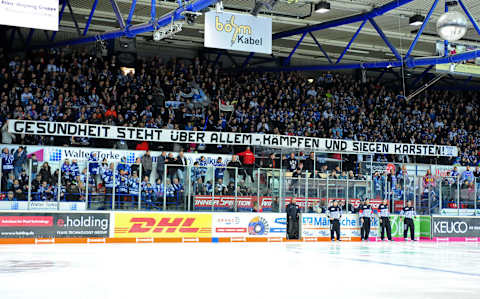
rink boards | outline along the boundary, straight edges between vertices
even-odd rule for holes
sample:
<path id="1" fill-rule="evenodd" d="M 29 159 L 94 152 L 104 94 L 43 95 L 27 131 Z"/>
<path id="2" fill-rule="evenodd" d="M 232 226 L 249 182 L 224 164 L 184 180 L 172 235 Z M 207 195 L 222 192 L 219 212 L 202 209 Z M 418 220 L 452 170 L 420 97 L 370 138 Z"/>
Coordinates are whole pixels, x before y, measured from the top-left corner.
<path id="1" fill-rule="evenodd" d="M 145 243 L 168 242 L 286 242 L 287 216 L 283 213 L 234 213 L 190 212 L 108 212 L 104 211 L 86 212 L 17 212 L 0 212 L 0 244 L 38 244 L 61 243 Z M 422 240 L 447 241 L 462 241 L 475 242 L 480 241 L 480 217 L 418 216 L 415 221 L 415 238 Z M 301 214 L 300 229 L 301 242 L 330 241 L 330 222 L 326 214 Z M 347 214 L 341 218 L 341 241 L 360 241 L 360 221 L 356 214 Z M 403 240 L 403 216 L 391 216 L 392 236 L 398 240 Z M 378 217 L 373 217 L 371 222 L 370 241 L 377 241 L 380 236 Z"/>

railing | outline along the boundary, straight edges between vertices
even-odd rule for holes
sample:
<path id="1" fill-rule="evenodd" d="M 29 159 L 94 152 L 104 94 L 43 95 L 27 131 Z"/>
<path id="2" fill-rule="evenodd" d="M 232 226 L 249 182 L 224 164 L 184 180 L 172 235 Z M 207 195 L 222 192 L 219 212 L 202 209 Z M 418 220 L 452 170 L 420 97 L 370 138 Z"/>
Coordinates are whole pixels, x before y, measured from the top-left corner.
<path id="1" fill-rule="evenodd" d="M 375 208 L 384 198 L 388 200 L 392 213 L 399 213 L 409 200 L 413 201 L 418 214 L 478 215 L 480 206 L 480 178 L 466 180 L 459 176 L 451 177 L 432 176 L 430 180 L 425 181 L 423 176 L 403 175 L 373 175 L 364 180 L 327 175 L 323 173 L 314 176 L 308 172 L 303 172 L 298 176 L 283 169 L 214 167 L 201 164 L 195 166 L 167 165 L 158 174 L 142 168 L 139 164 L 119 162 L 105 164 L 79 161 L 70 167 L 62 162 L 50 163 L 50 169 L 57 169 L 52 173 L 44 163 L 40 163 L 36 171 L 30 159 L 25 172 L 21 172 L 18 178 L 12 177 L 10 172 L 2 173 L 0 192 L 0 210 L 24 209 L 29 210 L 42 209 L 73 210 L 161 210 L 184 211 L 220 211 L 243 212 L 248 211 L 283 212 L 287 204 L 294 198 L 301 207 L 303 212 L 315 212 L 324 210 L 332 200 L 338 200 L 343 208 L 348 212 L 359 203 L 360 199 L 370 199 Z"/>

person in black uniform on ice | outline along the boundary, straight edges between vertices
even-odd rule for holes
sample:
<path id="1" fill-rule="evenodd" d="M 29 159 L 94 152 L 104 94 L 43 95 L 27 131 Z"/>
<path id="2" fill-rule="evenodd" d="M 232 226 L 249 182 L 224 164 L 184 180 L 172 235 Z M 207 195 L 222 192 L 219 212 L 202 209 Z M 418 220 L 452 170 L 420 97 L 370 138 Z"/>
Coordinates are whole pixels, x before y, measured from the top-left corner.
<path id="1" fill-rule="evenodd" d="M 403 208 L 400 215 L 404 215 L 404 240 L 407 241 L 408 230 L 410 229 L 411 237 L 411 241 L 416 241 L 414 235 L 415 237 L 414 226 L 414 219 L 416 216 L 415 208 L 413 207 L 412 202 L 413 201 L 409 200 L 406 207 Z"/>
<path id="2" fill-rule="evenodd" d="M 331 205 L 327 210 L 327 213 L 329 217 L 330 222 L 331 240 L 331 241 L 335 241 L 334 234 L 335 232 L 336 234 L 337 241 L 341 241 L 340 234 L 340 219 L 342 215 L 342 211 L 341 207 L 338 206 L 338 202 L 334 199 L 332 207 Z"/>
<path id="3" fill-rule="evenodd" d="M 368 241 L 369 237 L 371 221 L 372 211 L 372 209 L 368 199 L 365 199 L 363 204 L 362 204 L 357 208 L 362 212 L 359 212 L 360 221 L 362 225 L 361 232 L 361 239 L 365 241 Z"/>
<path id="4" fill-rule="evenodd" d="M 287 217 L 287 239 L 299 239 L 299 219 L 300 209 L 298 205 L 296 203 L 295 199 L 292 199 L 291 203 L 287 205 L 286 209 Z"/>
<path id="5" fill-rule="evenodd" d="M 391 230 L 390 217 L 389 219 L 390 214 L 389 210 L 388 201 L 387 199 L 384 199 L 382 204 L 380 204 L 378 209 L 379 213 L 381 230 L 381 239 L 383 242 L 385 234 L 386 229 L 388 241 L 392 241 Z"/>

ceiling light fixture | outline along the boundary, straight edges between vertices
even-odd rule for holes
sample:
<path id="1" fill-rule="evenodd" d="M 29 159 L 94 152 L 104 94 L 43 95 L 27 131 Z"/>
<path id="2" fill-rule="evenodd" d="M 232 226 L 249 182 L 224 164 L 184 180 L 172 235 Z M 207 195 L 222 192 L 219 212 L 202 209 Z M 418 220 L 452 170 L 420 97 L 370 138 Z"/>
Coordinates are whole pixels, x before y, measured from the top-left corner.
<path id="1" fill-rule="evenodd" d="M 417 14 L 410 17 L 409 21 L 409 25 L 414 26 L 418 26 L 422 25 L 425 19 L 425 17 L 419 14 Z"/>
<path id="2" fill-rule="evenodd" d="M 330 7 L 331 7 L 329 2 L 325 1 L 322 1 L 315 5 L 315 12 L 318 13 L 326 13 L 330 11 Z"/>

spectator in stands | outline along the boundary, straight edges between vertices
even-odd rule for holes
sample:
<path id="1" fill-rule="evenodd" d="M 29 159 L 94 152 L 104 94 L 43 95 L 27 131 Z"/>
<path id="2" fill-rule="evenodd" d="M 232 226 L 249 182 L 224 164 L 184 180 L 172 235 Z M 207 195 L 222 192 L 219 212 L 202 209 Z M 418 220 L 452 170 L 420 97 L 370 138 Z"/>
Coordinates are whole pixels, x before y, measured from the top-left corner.
<path id="1" fill-rule="evenodd" d="M 304 164 L 305 171 L 308 171 L 310 174 L 310 178 L 312 178 L 316 177 L 317 174 L 320 169 L 319 164 L 319 163 L 315 161 L 315 156 L 314 152 L 312 152 L 308 155 L 310 156 L 303 162 Z"/>
<path id="2" fill-rule="evenodd" d="M 203 182 L 205 182 L 206 177 L 208 169 L 207 166 L 208 165 L 206 160 L 205 156 L 201 156 L 199 162 L 198 160 L 200 170 L 201 172 L 201 177 Z"/>
<path id="3" fill-rule="evenodd" d="M 156 168 L 157 172 L 157 176 L 163 181 L 164 174 L 165 168 L 165 162 L 167 159 L 166 153 L 164 150 L 159 157 L 157 159 L 157 164 Z"/>
<path id="4" fill-rule="evenodd" d="M 135 163 L 131 165 L 131 171 L 133 175 L 133 172 L 136 172 L 138 175 L 140 172 L 140 167 L 142 164 L 141 159 L 142 158 L 138 157 L 135 159 Z"/>
<path id="5" fill-rule="evenodd" d="M 150 151 L 149 150 L 142 156 L 141 160 L 142 170 L 142 174 L 150 177 L 152 171 L 152 167 L 153 161 Z"/>
<path id="6" fill-rule="evenodd" d="M 227 163 L 227 168 L 229 176 L 229 180 L 232 182 L 235 182 L 236 178 L 236 173 L 241 176 L 240 172 L 242 168 L 242 165 L 240 161 L 239 160 L 237 155 L 232 155 L 232 160 Z"/>
<path id="7" fill-rule="evenodd" d="M 32 179 L 33 181 L 36 177 L 38 172 L 39 165 L 39 162 L 38 162 L 36 154 L 32 154 L 30 160 L 32 162 L 29 162 L 31 166 L 30 172 L 31 172 Z"/>
<path id="8" fill-rule="evenodd" d="M 88 162 L 89 163 L 88 166 L 89 176 L 91 176 L 93 177 L 95 182 L 97 182 L 98 178 L 98 175 L 100 175 L 100 167 L 98 158 L 96 152 L 92 152 L 89 157 Z"/>
<path id="9" fill-rule="evenodd" d="M 169 153 L 166 159 L 165 160 L 165 165 L 167 169 L 167 175 L 171 183 L 172 181 L 173 183 L 173 179 L 176 177 L 177 169 L 176 165 L 178 165 L 177 160 L 178 159 L 174 158 L 173 153 Z"/>
<path id="10" fill-rule="evenodd" d="M 466 166 L 466 170 L 462 173 L 460 180 L 460 184 L 464 185 L 466 188 L 473 187 L 474 182 L 475 180 L 474 173 L 470 170 L 470 166 Z"/>
<path id="11" fill-rule="evenodd" d="M 292 152 L 286 162 L 287 163 L 286 166 L 288 171 L 293 172 L 298 168 L 298 161 L 295 156 L 295 153 Z"/>
<path id="12" fill-rule="evenodd" d="M 17 201 L 17 197 L 16 199 L 15 195 L 13 191 L 8 191 L 6 201 Z"/>
<path id="13" fill-rule="evenodd" d="M 25 148 L 22 146 L 20 146 L 15 152 L 13 156 L 14 156 L 14 173 L 15 177 L 18 177 L 20 173 L 26 162 L 27 158 L 26 151 L 25 153 Z"/>
<path id="14" fill-rule="evenodd" d="M 10 152 L 8 148 L 3 148 L 2 153 L 2 178 L 5 178 L 2 180 L 5 180 L 9 178 L 9 174 L 13 171 L 14 165 L 14 157 L 12 153 Z"/>
<path id="15" fill-rule="evenodd" d="M 184 184 L 184 179 L 185 175 L 184 175 L 186 168 L 188 165 L 188 160 L 184 155 L 183 149 L 182 151 L 180 151 L 176 159 L 176 164 L 178 164 L 178 167 L 176 173 L 178 179 L 181 184 Z"/>
<path id="16" fill-rule="evenodd" d="M 238 154 L 237 155 L 241 157 L 242 157 L 243 161 L 242 163 L 244 167 L 246 175 L 250 177 L 251 178 L 251 182 L 254 183 L 255 181 L 253 175 L 253 171 L 255 163 L 255 157 L 249 146 L 248 146 L 245 151 Z M 246 176 L 245 179 L 246 181 Z"/>
<path id="17" fill-rule="evenodd" d="M 218 158 L 215 164 L 214 163 L 215 171 L 215 180 L 217 180 L 217 182 L 220 178 L 223 181 L 224 178 L 225 166 L 222 160 L 222 157 L 218 157 Z"/>
<path id="18" fill-rule="evenodd" d="M 122 157 L 120 162 L 118 163 L 117 168 L 117 172 L 119 172 L 124 171 L 126 175 L 127 175 L 131 173 L 131 169 L 130 165 L 126 162 L 126 157 Z"/>
<path id="19" fill-rule="evenodd" d="M 215 185 L 215 195 L 226 195 L 228 191 L 227 188 L 228 187 L 224 185 L 223 180 L 224 179 L 221 178 L 217 179 L 217 183 Z"/>
<path id="20" fill-rule="evenodd" d="M 271 169 L 279 168 L 279 163 L 277 159 L 276 158 L 275 153 L 271 153 L 269 156 L 269 158 L 265 161 L 264 166 L 266 168 L 273 168 Z"/>

